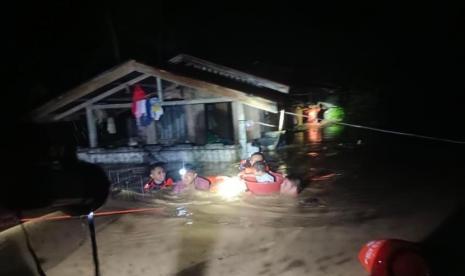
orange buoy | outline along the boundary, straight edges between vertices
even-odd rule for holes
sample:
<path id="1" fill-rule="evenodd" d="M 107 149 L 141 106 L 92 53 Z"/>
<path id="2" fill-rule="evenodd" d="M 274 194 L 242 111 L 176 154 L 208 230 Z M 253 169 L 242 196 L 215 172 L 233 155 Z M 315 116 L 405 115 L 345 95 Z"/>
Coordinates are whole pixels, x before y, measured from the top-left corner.
<path id="1" fill-rule="evenodd" d="M 371 276 L 426 276 L 431 275 L 430 270 L 426 261 L 421 255 L 417 246 L 413 243 L 401 240 L 390 239 L 388 240 L 380 240 L 372 241 L 364 245 L 360 251 L 358 256 L 360 262 L 366 271 L 370 273 Z"/>

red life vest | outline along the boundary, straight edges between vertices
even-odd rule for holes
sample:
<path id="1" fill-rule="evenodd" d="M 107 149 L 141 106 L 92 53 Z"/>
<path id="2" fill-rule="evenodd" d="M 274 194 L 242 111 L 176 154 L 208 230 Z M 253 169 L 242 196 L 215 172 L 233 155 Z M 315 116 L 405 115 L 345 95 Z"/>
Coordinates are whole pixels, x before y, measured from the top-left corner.
<path id="1" fill-rule="evenodd" d="M 163 189 L 169 187 L 173 185 L 173 180 L 170 178 L 167 179 L 164 179 L 166 180 L 159 184 L 158 184 L 152 179 L 147 183 L 144 186 L 144 192 L 149 192 L 149 191 L 154 189 L 157 190 Z"/>

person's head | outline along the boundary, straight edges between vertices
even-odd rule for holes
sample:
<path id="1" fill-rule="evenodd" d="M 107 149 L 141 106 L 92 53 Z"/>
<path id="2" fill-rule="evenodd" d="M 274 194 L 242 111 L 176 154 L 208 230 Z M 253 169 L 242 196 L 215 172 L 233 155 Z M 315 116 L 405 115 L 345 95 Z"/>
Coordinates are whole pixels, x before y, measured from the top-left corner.
<path id="1" fill-rule="evenodd" d="M 197 177 L 197 173 L 196 168 L 190 165 L 185 165 L 184 168 L 185 168 L 185 172 L 182 176 L 182 179 L 183 183 L 189 185 L 194 184 L 194 182 Z"/>
<path id="2" fill-rule="evenodd" d="M 250 163 L 252 166 L 258 161 L 264 161 L 264 155 L 260 152 L 256 152 L 252 154 L 250 158 Z"/>
<path id="3" fill-rule="evenodd" d="M 297 177 L 298 176 L 288 175 L 287 178 L 291 184 L 297 188 L 297 192 L 299 193 L 301 192 L 303 188 L 303 184 L 301 178 Z"/>
<path id="4" fill-rule="evenodd" d="M 266 163 L 265 165 L 264 161 L 258 161 L 254 163 L 253 167 L 256 175 L 263 175 L 266 171 Z"/>
<path id="5" fill-rule="evenodd" d="M 163 163 L 159 162 L 154 164 L 150 167 L 150 178 L 154 180 L 156 183 L 160 183 L 164 181 L 166 177 L 166 172 Z"/>
<path id="6" fill-rule="evenodd" d="M 302 191 L 303 187 L 301 179 L 297 177 L 293 176 L 287 176 L 282 183 L 280 191 L 282 195 L 296 196 Z"/>

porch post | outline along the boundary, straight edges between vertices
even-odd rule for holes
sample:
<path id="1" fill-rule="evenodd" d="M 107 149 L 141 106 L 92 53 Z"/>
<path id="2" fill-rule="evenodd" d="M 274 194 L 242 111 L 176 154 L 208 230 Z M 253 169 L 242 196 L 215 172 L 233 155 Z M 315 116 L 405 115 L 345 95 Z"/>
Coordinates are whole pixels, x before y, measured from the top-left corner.
<path id="1" fill-rule="evenodd" d="M 88 132 L 89 146 L 89 147 L 94 148 L 98 147 L 97 130 L 92 110 L 92 106 L 87 106 L 86 109 L 86 116 Z"/>
<path id="2" fill-rule="evenodd" d="M 285 110 L 283 109 L 281 109 L 280 112 L 279 118 L 278 131 L 282 131 L 284 123 L 284 116 L 285 112 L 284 114 Z"/>
<path id="3" fill-rule="evenodd" d="M 163 102 L 163 93 L 162 82 L 161 78 L 157 77 L 157 86 L 158 98 L 160 102 Z"/>
<path id="4" fill-rule="evenodd" d="M 241 147 L 241 154 L 240 158 L 243 159 L 247 158 L 247 134 L 245 118 L 244 108 L 243 104 L 235 101 L 234 103 L 233 101 L 233 124 L 236 131 L 236 138 L 239 143 Z"/>

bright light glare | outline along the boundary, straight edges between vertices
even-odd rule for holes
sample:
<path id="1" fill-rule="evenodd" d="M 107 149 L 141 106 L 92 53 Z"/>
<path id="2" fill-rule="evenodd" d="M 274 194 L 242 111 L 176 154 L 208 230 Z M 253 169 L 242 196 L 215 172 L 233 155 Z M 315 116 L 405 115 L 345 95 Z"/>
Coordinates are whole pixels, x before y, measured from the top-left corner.
<path id="1" fill-rule="evenodd" d="M 246 190 L 246 186 L 244 182 L 238 177 L 224 177 L 221 182 L 218 183 L 217 190 L 218 195 L 226 199 L 231 199 L 238 196 L 239 195 Z"/>
<path id="2" fill-rule="evenodd" d="M 181 175 L 184 175 L 186 173 L 186 169 L 185 168 L 181 168 L 179 171 L 180 176 Z"/>

